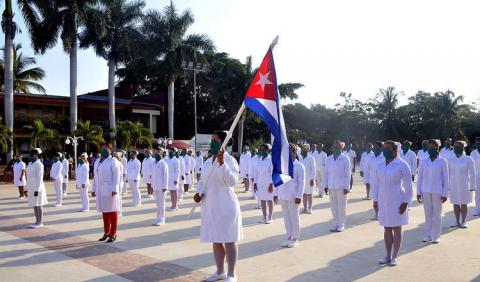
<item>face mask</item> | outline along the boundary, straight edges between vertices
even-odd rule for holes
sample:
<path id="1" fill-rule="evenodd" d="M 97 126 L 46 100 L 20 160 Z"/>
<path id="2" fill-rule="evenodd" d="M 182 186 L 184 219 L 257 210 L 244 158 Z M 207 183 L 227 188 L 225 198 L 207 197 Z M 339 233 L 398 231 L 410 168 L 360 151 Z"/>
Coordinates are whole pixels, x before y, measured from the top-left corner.
<path id="1" fill-rule="evenodd" d="M 480 151 L 480 143 L 475 143 L 475 148 Z"/>
<path id="2" fill-rule="evenodd" d="M 245 149 L 244 148 L 242 152 L 245 153 L 248 151 Z"/>
<path id="3" fill-rule="evenodd" d="M 409 145 L 404 145 L 406 144 L 402 145 L 402 149 L 405 155 L 407 153 L 409 149 Z"/>
<path id="4" fill-rule="evenodd" d="M 173 153 L 175 152 L 171 151 L 169 153 L 169 157 L 172 158 L 173 158 L 175 154 Z"/>
<path id="5" fill-rule="evenodd" d="M 181 153 L 181 156 L 185 156 L 186 154 L 185 150 L 184 152 L 183 150 Z"/>
<path id="6" fill-rule="evenodd" d="M 65 159 L 62 157 L 61 156 L 60 161 L 63 161 Z"/>
<path id="7" fill-rule="evenodd" d="M 22 159 L 17 159 L 16 161 L 18 164 L 21 160 Z"/>
<path id="8" fill-rule="evenodd" d="M 457 146 L 455 146 L 454 148 L 454 152 L 457 156 L 458 155 L 463 153 L 463 147 Z"/>
<path id="9" fill-rule="evenodd" d="M 108 158 L 109 156 L 109 151 L 107 150 L 102 150 L 100 153 L 102 158 Z"/>
<path id="10" fill-rule="evenodd" d="M 220 150 L 221 145 L 220 141 L 214 140 L 212 140 L 210 146 L 210 150 L 214 155 L 218 154 L 218 153 Z"/>
<path id="11" fill-rule="evenodd" d="M 303 158 L 306 158 L 308 154 L 308 152 L 304 151 L 302 151 L 301 154 Z"/>
<path id="12" fill-rule="evenodd" d="M 52 160 L 53 162 L 57 162 L 58 160 L 58 159 L 54 157 L 53 159 L 52 157 Z"/>
<path id="13" fill-rule="evenodd" d="M 447 143 L 446 142 L 445 147 L 450 149 L 451 148 L 451 144 Z"/>
<path id="14" fill-rule="evenodd" d="M 421 148 L 422 146 L 422 150 L 425 150 L 423 151 L 427 150 L 428 146 L 426 143 L 422 143 Z"/>
<path id="15" fill-rule="evenodd" d="M 366 151 L 368 153 L 369 153 L 373 150 L 371 148 L 367 148 Z"/>
<path id="16" fill-rule="evenodd" d="M 129 158 L 130 156 L 130 159 L 134 159 L 136 156 L 134 154 L 130 154 Z"/>
<path id="17" fill-rule="evenodd" d="M 83 165 L 84 163 L 85 162 L 81 159 L 78 161 L 79 165 Z"/>
<path id="18" fill-rule="evenodd" d="M 428 148 L 428 153 L 430 157 L 430 158 L 434 158 L 437 157 L 438 153 L 438 150 L 433 148 L 429 149 Z"/>
<path id="19" fill-rule="evenodd" d="M 375 156 L 379 156 L 382 151 L 382 149 L 377 147 L 376 147 L 373 149 Z"/>
<path id="20" fill-rule="evenodd" d="M 332 149 L 332 152 L 334 156 L 338 157 L 341 153 L 340 149 L 336 147 Z"/>
<path id="21" fill-rule="evenodd" d="M 38 160 L 38 156 L 34 155 L 32 155 L 31 157 L 30 155 L 30 160 L 32 163 L 37 161 Z"/>
<path id="22" fill-rule="evenodd" d="M 145 153 L 146 158 L 150 157 L 150 153 Z"/>
<path id="23" fill-rule="evenodd" d="M 254 152 L 251 152 L 252 157 L 256 155 L 256 152 L 252 151 Z"/>
<path id="24" fill-rule="evenodd" d="M 198 151 L 196 155 L 197 155 L 197 157 L 201 155 L 200 151 L 199 153 Z"/>
<path id="25" fill-rule="evenodd" d="M 160 154 L 156 154 L 154 155 L 156 162 L 157 160 L 157 162 L 161 160 L 161 155 Z"/>
<path id="26" fill-rule="evenodd" d="M 385 158 L 386 159 L 388 160 L 393 159 L 394 155 L 393 156 L 393 151 L 391 150 L 385 150 L 384 149 L 383 154 Z"/>
<path id="27" fill-rule="evenodd" d="M 323 148 L 322 147 L 318 147 L 317 150 L 317 152 L 322 152 Z"/>
<path id="28" fill-rule="evenodd" d="M 351 147 L 352 146 L 346 146 L 346 150 L 349 151 L 350 151 Z"/>

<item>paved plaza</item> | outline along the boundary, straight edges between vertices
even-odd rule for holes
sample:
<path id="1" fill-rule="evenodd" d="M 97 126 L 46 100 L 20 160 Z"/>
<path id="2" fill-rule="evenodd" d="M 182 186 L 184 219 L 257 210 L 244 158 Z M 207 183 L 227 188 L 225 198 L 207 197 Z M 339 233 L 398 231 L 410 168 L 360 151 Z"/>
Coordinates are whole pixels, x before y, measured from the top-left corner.
<path id="1" fill-rule="evenodd" d="M 101 216 L 95 211 L 82 213 L 79 195 L 74 189 L 74 184 L 70 181 L 70 191 L 61 208 L 54 208 L 54 190 L 51 182 L 46 182 L 50 205 L 45 207 L 45 228 L 34 230 L 26 228 L 34 219 L 32 209 L 27 206 L 26 200 L 18 200 L 13 185 L 0 185 L 0 281 L 198 281 L 215 270 L 210 244 L 199 243 L 199 209 L 190 221 L 187 216 L 193 204 L 192 193 L 186 196 L 178 212 L 167 212 L 167 225 L 158 227 L 151 225 L 155 218 L 155 199 L 144 199 L 141 208 L 132 208 L 130 195 L 124 198 L 123 216 L 120 221 L 117 242 L 110 244 L 98 242 L 98 238 L 103 234 Z M 376 261 L 384 256 L 383 229 L 376 221 L 371 221 L 371 202 L 362 200 L 364 189 L 360 182 L 356 181 L 348 203 L 347 227 L 344 233 L 329 233 L 331 215 L 328 198 L 314 199 L 314 210 L 312 215 L 301 215 L 301 242 L 297 248 L 285 249 L 280 247 L 284 234 L 283 222 L 279 205 L 274 207 L 274 222 L 270 225 L 258 224 L 261 212 L 255 209 L 256 203 L 250 199 L 250 194 L 243 193 L 239 183 L 236 190 L 241 205 L 245 237 L 239 245 L 238 281 L 476 281 L 480 281 L 480 219 L 472 218 L 473 206 L 469 210 L 468 229 L 462 230 L 449 228 L 453 221 L 453 212 L 450 204 L 444 205 L 442 239 L 441 244 L 435 245 L 422 243 L 423 227 L 423 207 L 415 203 L 410 212 L 410 223 L 404 230 L 404 241 L 398 267 L 379 266 Z"/>

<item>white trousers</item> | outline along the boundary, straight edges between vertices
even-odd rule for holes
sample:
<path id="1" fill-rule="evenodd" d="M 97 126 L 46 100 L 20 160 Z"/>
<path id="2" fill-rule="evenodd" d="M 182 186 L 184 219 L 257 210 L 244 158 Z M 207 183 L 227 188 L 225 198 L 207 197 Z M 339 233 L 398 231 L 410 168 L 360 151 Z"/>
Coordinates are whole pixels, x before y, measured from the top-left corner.
<path id="1" fill-rule="evenodd" d="M 62 180 L 54 180 L 54 186 L 56 194 L 56 203 L 57 205 L 61 205 L 62 203 Z"/>
<path id="2" fill-rule="evenodd" d="M 139 188 L 139 182 L 138 180 L 130 179 L 128 181 L 132 195 L 132 204 L 135 206 L 140 206 L 141 204 L 141 196 Z"/>
<path id="3" fill-rule="evenodd" d="M 62 187 L 63 194 L 67 195 L 68 181 L 67 179 L 63 178 Z"/>
<path id="4" fill-rule="evenodd" d="M 121 193 L 123 194 L 127 193 L 127 182 L 126 182 L 127 180 L 126 175 L 122 178 L 121 185 Z"/>
<path id="5" fill-rule="evenodd" d="M 333 218 L 333 227 L 336 228 L 343 228 L 345 227 L 346 215 L 346 210 L 348 197 L 346 196 L 349 194 L 344 194 L 344 189 L 329 189 L 330 200 L 331 202 L 331 207 Z"/>
<path id="6" fill-rule="evenodd" d="M 321 170 L 316 172 L 316 186 L 318 190 L 319 194 L 323 194 L 324 189 L 323 182 L 323 170 Z"/>
<path id="7" fill-rule="evenodd" d="M 156 204 L 157 209 L 157 213 L 156 218 L 157 222 L 164 221 L 165 221 L 165 207 L 166 191 L 164 192 L 161 190 L 156 190 L 154 191 Z"/>
<path id="8" fill-rule="evenodd" d="M 286 231 L 287 239 L 299 239 L 300 233 L 300 222 L 299 215 L 300 205 L 295 204 L 295 200 L 286 201 L 288 200 L 279 200 L 284 218 L 285 229 Z"/>
<path id="9" fill-rule="evenodd" d="M 475 204 L 476 202 L 475 214 L 480 214 L 480 189 L 477 189 L 475 192 Z M 476 172 L 479 173 L 480 173 L 480 172 Z"/>
<path id="10" fill-rule="evenodd" d="M 441 231 L 442 225 L 441 215 L 442 211 L 442 206 L 441 195 L 437 194 L 429 193 L 422 193 L 423 204 L 425 216 L 425 238 L 436 239 L 440 238 Z"/>
<path id="11" fill-rule="evenodd" d="M 88 190 L 89 189 L 80 187 L 78 188 L 81 200 L 82 206 L 82 210 L 89 210 L 89 203 Z"/>

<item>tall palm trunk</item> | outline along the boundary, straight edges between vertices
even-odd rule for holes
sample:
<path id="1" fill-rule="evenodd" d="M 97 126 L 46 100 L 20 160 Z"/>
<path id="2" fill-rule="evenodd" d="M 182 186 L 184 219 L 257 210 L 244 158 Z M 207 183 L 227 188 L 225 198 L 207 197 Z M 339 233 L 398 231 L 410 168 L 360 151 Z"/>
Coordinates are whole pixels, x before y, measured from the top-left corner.
<path id="1" fill-rule="evenodd" d="M 5 34 L 4 61 L 4 97 L 5 119 L 6 126 L 11 135 L 8 141 L 9 142 L 7 150 L 6 158 L 7 164 L 13 157 L 13 123 L 14 119 L 13 110 L 13 41 L 15 30 L 15 25 L 13 22 L 13 17 L 11 0 L 5 0 L 5 10 L 3 14 L 2 27 Z"/>
<path id="2" fill-rule="evenodd" d="M 108 90 L 109 112 L 109 122 L 110 128 L 111 130 L 115 129 L 116 125 L 115 114 L 115 83 L 114 85 L 116 66 L 116 62 L 113 60 L 109 60 L 108 65 L 109 70 L 108 79 Z M 116 146 L 115 133 L 113 130 L 111 133 L 112 142 L 114 145 L 115 148 Z"/>
<path id="3" fill-rule="evenodd" d="M 70 63 L 70 114 L 71 132 L 74 132 L 77 128 L 77 71 L 77 56 L 78 44 L 76 39 L 72 46 L 71 51 L 69 55 Z"/>
<path id="4" fill-rule="evenodd" d="M 244 128 L 244 124 L 246 117 L 246 110 L 242 115 L 240 121 L 238 125 L 238 132 L 237 149 L 240 154 L 242 152 L 243 142 Z"/>
<path id="5" fill-rule="evenodd" d="M 174 84 L 175 80 L 176 79 L 172 78 L 171 79 L 168 86 L 168 134 L 169 138 L 174 139 Z"/>

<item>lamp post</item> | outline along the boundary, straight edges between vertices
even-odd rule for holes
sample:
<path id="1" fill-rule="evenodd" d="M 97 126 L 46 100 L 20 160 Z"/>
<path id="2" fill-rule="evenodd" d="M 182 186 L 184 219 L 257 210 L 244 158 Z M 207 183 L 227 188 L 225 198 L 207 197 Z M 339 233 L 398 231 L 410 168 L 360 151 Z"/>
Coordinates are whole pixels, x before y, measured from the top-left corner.
<path id="1" fill-rule="evenodd" d="M 195 152 L 197 148 L 197 118 L 196 89 L 196 75 L 200 72 L 206 72 L 208 69 L 208 64 L 204 63 L 200 63 L 188 62 L 183 61 L 181 66 L 184 70 L 193 71 L 194 85 L 194 133 L 195 139 L 194 144 L 194 148 Z"/>
<path id="2" fill-rule="evenodd" d="M 76 171 L 77 157 L 77 150 L 78 142 L 79 140 L 83 140 L 83 137 L 74 135 L 73 137 L 67 136 L 65 142 L 66 145 L 68 145 L 72 144 L 74 149 L 74 167 Z"/>
<path id="3" fill-rule="evenodd" d="M 158 143 L 162 145 L 165 150 L 167 149 L 167 145 L 169 145 L 173 143 L 173 140 L 170 138 L 163 137 L 165 138 L 160 138 L 158 139 Z"/>

